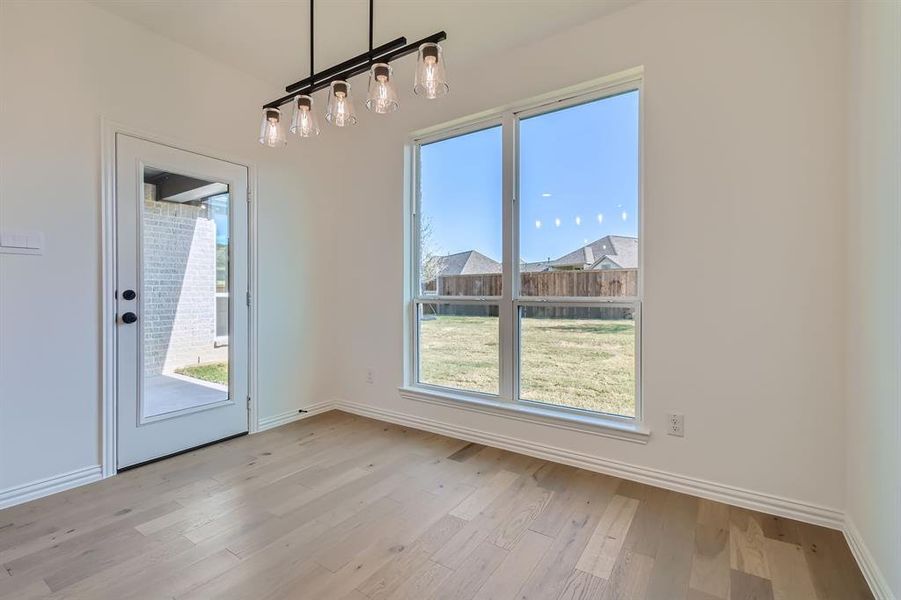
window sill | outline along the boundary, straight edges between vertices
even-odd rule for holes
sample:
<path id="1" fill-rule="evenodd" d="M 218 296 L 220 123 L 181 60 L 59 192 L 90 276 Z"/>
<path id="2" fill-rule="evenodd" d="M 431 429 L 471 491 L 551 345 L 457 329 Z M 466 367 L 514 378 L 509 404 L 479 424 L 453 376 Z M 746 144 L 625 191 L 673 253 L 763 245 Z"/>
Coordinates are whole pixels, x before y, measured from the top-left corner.
<path id="1" fill-rule="evenodd" d="M 438 390 L 416 386 L 399 387 L 399 393 L 402 398 L 504 417 L 547 426 L 642 444 L 647 444 L 651 431 L 637 423 L 629 423 L 600 415 L 594 416 L 572 414 L 539 407 L 493 400 L 457 392 Z"/>

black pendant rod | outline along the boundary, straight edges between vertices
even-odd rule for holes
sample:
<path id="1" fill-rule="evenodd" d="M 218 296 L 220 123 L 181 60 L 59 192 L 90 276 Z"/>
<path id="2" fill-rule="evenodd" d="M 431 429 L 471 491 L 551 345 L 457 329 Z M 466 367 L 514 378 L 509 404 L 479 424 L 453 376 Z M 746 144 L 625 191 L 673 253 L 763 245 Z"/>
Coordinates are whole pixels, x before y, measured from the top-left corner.
<path id="1" fill-rule="evenodd" d="M 439 43 L 447 38 L 446 32 L 441 31 L 404 46 L 406 40 L 402 37 L 359 56 L 339 64 L 298 82 L 287 88 L 291 93 L 264 105 L 263 108 L 276 108 L 291 101 L 297 94 L 311 94 L 319 90 L 329 87 L 332 81 L 349 79 L 356 75 L 366 72 L 370 67 L 370 63 L 375 61 L 387 63 L 417 51 L 420 45 L 424 43 Z M 393 45 L 393 48 L 385 48 Z"/>
<path id="2" fill-rule="evenodd" d="M 310 0 L 310 72 L 310 78 L 312 79 L 315 73 L 314 50 L 314 0 Z"/>
<path id="3" fill-rule="evenodd" d="M 369 42 L 368 49 L 370 54 L 372 53 L 373 47 L 374 14 L 373 9 L 374 0 L 369 0 Z"/>

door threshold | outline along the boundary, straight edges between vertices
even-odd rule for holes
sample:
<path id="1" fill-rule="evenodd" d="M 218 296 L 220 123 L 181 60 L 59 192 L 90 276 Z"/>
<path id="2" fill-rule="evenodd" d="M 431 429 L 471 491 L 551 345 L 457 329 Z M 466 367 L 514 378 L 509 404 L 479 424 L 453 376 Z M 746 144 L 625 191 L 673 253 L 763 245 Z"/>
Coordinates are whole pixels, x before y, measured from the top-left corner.
<path id="1" fill-rule="evenodd" d="M 117 469 L 117 474 L 121 473 L 144 466 L 171 458 L 220 443 L 248 435 L 247 431 L 239 433 L 186 449 L 131 465 Z"/>

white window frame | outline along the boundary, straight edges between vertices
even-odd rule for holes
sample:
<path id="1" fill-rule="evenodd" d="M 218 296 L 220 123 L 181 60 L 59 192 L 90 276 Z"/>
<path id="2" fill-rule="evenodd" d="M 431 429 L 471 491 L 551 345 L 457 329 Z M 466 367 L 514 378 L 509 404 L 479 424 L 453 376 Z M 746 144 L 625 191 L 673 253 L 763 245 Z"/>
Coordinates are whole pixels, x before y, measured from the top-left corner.
<path id="1" fill-rule="evenodd" d="M 643 177 L 643 69 L 635 68 L 624 72 L 415 133 L 410 137 L 406 154 L 407 179 L 405 192 L 407 207 L 405 211 L 407 237 L 405 245 L 406 266 L 405 303 L 407 326 L 404 383 L 400 393 L 406 398 L 492 413 L 633 441 L 646 442 L 649 432 L 643 424 L 641 361 L 641 302 L 643 295 L 643 265 L 642 254 L 644 222 Z M 519 125 L 521 120 L 617 95 L 632 91 L 639 91 L 638 218 L 638 272 L 637 297 L 542 297 L 520 296 L 518 159 Z M 464 296 L 440 296 L 420 293 L 420 253 L 419 243 L 421 204 L 418 170 L 421 146 L 460 136 L 501 125 L 503 158 L 502 197 L 502 258 L 503 270 L 502 295 L 498 297 Z M 519 385 L 519 308 L 528 306 L 632 307 L 635 323 L 635 417 L 629 417 L 521 399 Z M 419 307 L 423 304 L 497 305 L 499 322 L 499 391 L 497 395 L 445 387 L 419 382 Z"/>

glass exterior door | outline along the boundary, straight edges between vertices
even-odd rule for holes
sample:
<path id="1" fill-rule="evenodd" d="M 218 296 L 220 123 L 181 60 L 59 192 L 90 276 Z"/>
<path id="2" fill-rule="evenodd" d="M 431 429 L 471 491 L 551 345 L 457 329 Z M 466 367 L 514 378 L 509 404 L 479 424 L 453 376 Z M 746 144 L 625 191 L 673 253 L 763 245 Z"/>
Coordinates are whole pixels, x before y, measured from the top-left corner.
<path id="1" fill-rule="evenodd" d="M 117 135 L 117 248 L 119 468 L 146 461 L 247 430 L 247 305 L 243 302 L 247 287 L 247 168 L 124 135 Z"/>

